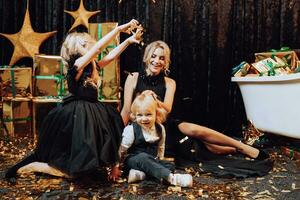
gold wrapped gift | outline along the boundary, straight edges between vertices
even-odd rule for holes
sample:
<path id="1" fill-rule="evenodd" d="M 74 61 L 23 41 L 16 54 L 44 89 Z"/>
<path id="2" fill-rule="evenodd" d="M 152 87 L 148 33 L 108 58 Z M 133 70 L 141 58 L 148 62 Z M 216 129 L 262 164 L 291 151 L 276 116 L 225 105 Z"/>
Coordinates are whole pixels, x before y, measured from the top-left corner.
<path id="1" fill-rule="evenodd" d="M 1 93 L 2 97 L 31 97 L 32 95 L 32 83 L 31 85 L 32 79 L 32 69 L 30 68 L 25 67 L 23 68 L 0 68 L 0 73 L 1 79 L 2 89 Z"/>
<path id="2" fill-rule="evenodd" d="M 59 98 L 67 94 L 67 85 L 65 77 L 66 71 L 63 64 L 61 56 L 47 55 L 35 55 L 34 61 L 33 84 L 33 97 L 42 97 L 47 98 L 52 97 Z"/>
<path id="3" fill-rule="evenodd" d="M 17 98 L 19 99 L 5 100 L 3 102 L 3 116 L 4 122 L 8 130 L 10 136 L 14 137 L 17 136 L 28 136 L 32 137 L 32 125 L 31 108 L 32 104 L 31 99 L 27 98 Z"/>
<path id="4" fill-rule="evenodd" d="M 118 100 L 119 98 L 120 73 L 119 58 L 118 58 L 113 61 L 107 66 L 103 68 L 100 72 L 100 76 L 102 80 L 102 83 L 99 89 L 99 99 L 103 99 Z M 89 24 L 89 33 L 97 40 L 101 39 L 101 38 L 115 28 L 118 24 L 113 22 L 111 23 L 93 23 Z M 118 35 L 115 39 L 110 42 L 106 49 L 105 48 L 99 56 L 99 59 L 101 59 L 105 56 L 113 49 L 119 44 L 119 37 Z"/>
<path id="5" fill-rule="evenodd" d="M 259 61 L 255 63 L 252 63 L 252 66 L 258 71 L 261 76 L 270 76 L 286 74 L 292 73 L 291 69 L 290 69 L 284 61 L 280 58 L 276 56 L 273 56 L 273 58 L 270 57 Z"/>
<path id="6" fill-rule="evenodd" d="M 299 60 L 297 55 L 295 51 L 288 50 L 288 51 L 281 50 L 277 51 L 273 50 L 275 51 L 269 52 L 255 53 L 255 62 L 257 62 L 263 60 L 267 58 L 272 58 L 275 56 L 283 60 L 292 71 L 296 68 L 296 62 Z"/>

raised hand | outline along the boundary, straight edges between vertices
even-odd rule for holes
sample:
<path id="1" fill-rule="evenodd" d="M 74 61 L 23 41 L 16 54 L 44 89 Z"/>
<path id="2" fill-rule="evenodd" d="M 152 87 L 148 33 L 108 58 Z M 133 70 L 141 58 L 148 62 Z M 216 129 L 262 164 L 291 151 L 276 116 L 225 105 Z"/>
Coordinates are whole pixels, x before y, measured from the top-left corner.
<path id="1" fill-rule="evenodd" d="M 131 34 L 133 30 L 141 26 L 137 26 L 139 25 L 139 22 L 137 20 L 133 19 L 131 21 L 125 24 L 121 25 L 118 27 L 120 31 L 128 34 Z"/>
<path id="2" fill-rule="evenodd" d="M 132 43 L 142 44 L 143 37 L 142 39 L 143 31 L 143 29 L 138 28 L 136 32 L 135 33 L 134 31 L 132 36 L 128 38 L 129 42 Z"/>

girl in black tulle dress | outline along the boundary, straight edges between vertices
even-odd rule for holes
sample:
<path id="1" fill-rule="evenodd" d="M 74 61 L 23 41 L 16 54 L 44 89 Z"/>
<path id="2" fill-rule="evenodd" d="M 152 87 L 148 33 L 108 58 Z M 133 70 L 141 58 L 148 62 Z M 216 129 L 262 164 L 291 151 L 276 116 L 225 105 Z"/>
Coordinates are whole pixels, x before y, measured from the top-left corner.
<path id="1" fill-rule="evenodd" d="M 45 118 L 41 127 L 37 148 L 26 158 L 9 169 L 5 175 L 7 178 L 15 176 L 17 172 L 42 172 L 59 176 L 74 177 L 78 175 L 95 169 L 102 166 L 112 166 L 118 162 L 118 150 L 124 125 L 119 113 L 114 107 L 106 105 L 98 101 L 98 88 L 100 83 L 98 70 L 106 65 L 118 56 L 132 43 L 139 43 L 142 34 L 141 29 L 136 20 L 133 20 L 128 23 L 117 27 L 100 40 L 96 42 L 89 34 L 76 32 L 70 33 L 66 38 L 61 49 L 61 55 L 68 69 L 67 75 L 67 79 L 70 95 L 65 98 L 62 104 L 53 109 Z M 129 32 L 136 28 L 137 32 L 124 41 L 99 62 L 94 60 L 104 47 L 120 32 Z M 110 176 L 113 180 L 115 176 L 113 169 Z"/>
<path id="2" fill-rule="evenodd" d="M 219 176 L 239 177 L 260 176 L 267 174 L 272 168 L 272 161 L 268 160 L 268 155 L 257 149 L 227 136 L 221 133 L 209 128 L 192 123 L 186 122 L 173 117 L 168 117 L 166 128 L 166 154 L 175 158 L 177 167 L 197 166 L 199 169 L 199 162 L 203 163 L 202 168 Z M 151 43 L 146 47 L 143 59 L 145 66 L 139 73 L 135 72 L 128 76 L 124 88 L 124 104 L 121 113 L 124 123 L 127 124 L 129 120 L 130 108 L 131 104 L 136 96 L 146 90 L 151 90 L 155 96 L 159 99 L 160 106 L 164 108 L 169 114 L 172 110 L 173 100 L 176 88 L 176 82 L 172 79 L 166 76 L 169 70 L 170 58 L 170 50 L 167 44 L 162 41 L 156 41 Z M 241 153 L 254 160 L 237 159 L 225 157 L 224 154 L 238 153 L 237 152 Z"/>

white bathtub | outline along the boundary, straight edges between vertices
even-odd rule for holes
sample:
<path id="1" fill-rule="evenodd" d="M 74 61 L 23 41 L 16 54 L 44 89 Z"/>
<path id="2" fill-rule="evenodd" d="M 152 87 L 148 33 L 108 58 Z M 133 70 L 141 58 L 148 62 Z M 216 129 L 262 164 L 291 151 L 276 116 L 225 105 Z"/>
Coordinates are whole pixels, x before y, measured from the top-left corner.
<path id="1" fill-rule="evenodd" d="M 300 73 L 296 74 L 266 77 L 232 77 L 232 82 L 237 82 L 241 91 L 248 120 L 251 120 L 254 126 L 261 131 L 277 134 L 289 137 L 300 139 Z"/>

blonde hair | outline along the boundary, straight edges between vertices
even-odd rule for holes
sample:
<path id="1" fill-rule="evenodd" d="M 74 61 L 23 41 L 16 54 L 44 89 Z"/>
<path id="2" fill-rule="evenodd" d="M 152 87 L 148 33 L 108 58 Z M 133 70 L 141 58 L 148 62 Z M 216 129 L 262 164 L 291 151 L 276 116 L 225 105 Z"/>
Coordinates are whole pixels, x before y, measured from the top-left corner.
<path id="1" fill-rule="evenodd" d="M 62 47 L 61 48 L 61 56 L 65 62 L 68 62 L 69 61 L 71 56 L 74 55 L 78 55 L 78 54 L 82 56 L 82 48 L 86 50 L 86 51 L 90 49 L 96 42 L 96 40 L 86 32 L 73 32 L 69 34 L 68 35 L 63 43 Z"/>
<path id="2" fill-rule="evenodd" d="M 161 107 L 158 103 L 154 96 L 144 91 L 139 95 L 136 97 L 131 106 L 131 112 L 130 117 L 132 121 L 135 121 L 136 119 L 136 114 L 141 108 L 145 109 L 146 108 L 157 111 L 156 112 L 156 119 L 155 121 L 160 124 L 164 122 L 166 120 L 167 114 L 166 110 Z"/>
<path id="3" fill-rule="evenodd" d="M 69 34 L 68 34 L 61 48 L 61 55 L 64 65 L 64 66 L 69 67 L 68 64 L 72 55 L 79 55 L 81 56 L 87 52 L 96 42 L 96 41 L 92 36 L 85 32 L 73 32 Z M 99 81 L 100 79 L 98 75 L 97 77 L 93 78 L 88 77 L 85 79 L 84 86 L 88 84 L 98 89 L 99 85 Z"/>
<path id="4" fill-rule="evenodd" d="M 145 66 L 146 70 L 149 64 L 150 64 L 150 60 L 152 55 L 157 48 L 162 48 L 164 52 L 165 60 L 166 63 L 163 69 L 165 75 L 168 75 L 170 71 L 169 69 L 170 61 L 170 49 L 168 45 L 164 42 L 159 40 L 153 42 L 148 45 L 147 46 L 145 50 L 143 58 L 143 62 L 145 63 Z"/>

